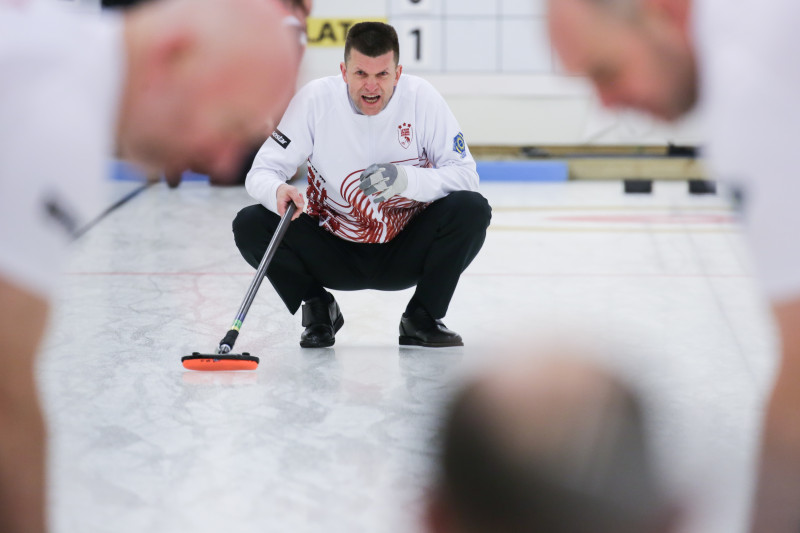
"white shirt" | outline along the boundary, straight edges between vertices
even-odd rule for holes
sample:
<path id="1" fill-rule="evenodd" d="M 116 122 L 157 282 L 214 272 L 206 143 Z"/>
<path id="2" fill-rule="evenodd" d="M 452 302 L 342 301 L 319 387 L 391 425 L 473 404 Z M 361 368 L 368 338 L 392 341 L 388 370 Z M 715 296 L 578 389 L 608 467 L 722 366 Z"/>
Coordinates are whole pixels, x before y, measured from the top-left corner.
<path id="1" fill-rule="evenodd" d="M 60 265 L 74 233 L 102 211 L 104 199 L 108 197 L 102 189 L 114 140 L 117 108 L 122 79 L 122 35 L 121 18 L 110 16 L 67 14 L 34 4 L 14 10 L 0 4 L 0 277 L 46 297 L 56 283 Z"/>
<path id="2" fill-rule="evenodd" d="M 458 124 L 441 95 L 426 80 L 402 74 L 392 97 L 386 107 L 378 115 L 368 116 L 357 113 L 349 98 L 346 82 L 339 75 L 311 81 L 295 95 L 277 129 L 261 148 L 246 179 L 246 187 L 251 196 L 273 212 L 277 212 L 276 189 L 297 171 L 303 161 L 308 160 L 307 212 L 318 217 L 320 225 L 344 240 L 373 243 L 388 242 L 398 234 L 412 218 L 428 204 L 458 190 L 477 190 L 479 181 L 475 165 Z M 408 178 L 408 188 L 400 194 L 380 204 L 375 204 L 358 188 L 360 173 L 373 163 L 394 163 L 404 165 Z"/>
<path id="3" fill-rule="evenodd" d="M 759 276 L 768 295 L 774 301 L 800 298 L 800 166 L 797 155 L 800 150 L 800 3 L 796 0 L 698 0 L 696 4 L 695 34 L 699 53 L 703 105 L 707 114 L 709 133 L 709 162 L 712 172 L 719 177 L 743 182 L 746 187 L 745 203 L 746 231 L 755 256 Z"/>

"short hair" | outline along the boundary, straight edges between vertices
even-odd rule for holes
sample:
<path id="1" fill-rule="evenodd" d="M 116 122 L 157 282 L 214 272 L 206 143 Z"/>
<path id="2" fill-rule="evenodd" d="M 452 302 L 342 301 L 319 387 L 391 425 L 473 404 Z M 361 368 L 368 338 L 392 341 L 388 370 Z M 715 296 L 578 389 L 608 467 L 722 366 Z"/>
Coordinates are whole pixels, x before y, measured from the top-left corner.
<path id="1" fill-rule="evenodd" d="M 469 524 L 469 531 L 486 531 L 508 533 L 543 531 L 550 533 L 639 533 L 661 519 L 666 506 L 653 471 L 646 442 L 642 409 L 636 396 L 616 382 L 608 406 L 602 410 L 600 434 L 591 439 L 595 447 L 591 458 L 569 452 L 570 445 L 553 453 L 529 445 L 524 453 L 518 446 L 512 450 L 498 433 L 497 417 L 478 381 L 461 390 L 450 406 L 441 434 L 440 469 L 437 491 L 438 495 L 463 524 Z M 575 427 L 573 432 L 578 439 L 584 428 Z M 545 433 L 550 428 L 538 426 L 539 433 Z"/>
<path id="2" fill-rule="evenodd" d="M 352 48 L 363 54 L 369 57 L 377 57 L 392 51 L 394 55 L 395 64 L 399 64 L 399 43 L 397 34 L 394 28 L 390 25 L 380 22 L 373 22 L 361 22 L 354 25 L 348 31 L 345 43 L 345 47 L 344 58 L 347 63 Z"/>

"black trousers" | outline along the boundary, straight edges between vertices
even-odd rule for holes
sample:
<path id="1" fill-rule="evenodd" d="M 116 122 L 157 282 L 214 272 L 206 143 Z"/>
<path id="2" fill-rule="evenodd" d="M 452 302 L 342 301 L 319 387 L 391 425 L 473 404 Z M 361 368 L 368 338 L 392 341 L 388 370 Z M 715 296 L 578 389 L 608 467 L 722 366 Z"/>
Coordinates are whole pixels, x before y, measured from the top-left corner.
<path id="1" fill-rule="evenodd" d="M 491 209 L 485 198 L 477 192 L 457 191 L 433 203 L 420 213 L 391 242 L 376 244 L 356 243 L 344 240 L 319 227 L 318 220 L 304 213 L 291 224 L 268 269 L 267 276 L 291 313 L 295 313 L 301 304 L 303 296 L 316 286 L 337 290 L 355 290 L 372 289 L 389 291 L 405 289 L 416 285 L 415 300 L 435 318 L 444 318 L 461 274 L 481 249 L 491 217 Z M 258 204 L 241 209 L 233 222 L 235 242 L 245 260 L 256 269 L 280 220 L 279 216 Z"/>

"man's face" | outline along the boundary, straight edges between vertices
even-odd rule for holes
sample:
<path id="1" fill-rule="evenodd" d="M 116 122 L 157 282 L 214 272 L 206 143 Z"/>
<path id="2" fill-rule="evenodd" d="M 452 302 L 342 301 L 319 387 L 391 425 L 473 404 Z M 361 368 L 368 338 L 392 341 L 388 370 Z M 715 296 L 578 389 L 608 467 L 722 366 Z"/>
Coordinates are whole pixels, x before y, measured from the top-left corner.
<path id="1" fill-rule="evenodd" d="M 382 111 L 389 102 L 402 71 L 402 66 L 396 64 L 392 50 L 378 57 L 369 57 L 352 48 L 349 57 L 346 62 L 340 64 L 343 79 L 347 84 L 350 97 L 357 108 L 365 115 L 376 115 Z"/>
<path id="2" fill-rule="evenodd" d="M 593 84 L 603 104 L 610 108 L 633 108 L 666 120 L 675 120 L 693 108 L 697 98 L 697 81 L 694 56 L 688 38 L 688 23 L 678 17 L 666 16 L 667 11 L 656 11 L 648 7 L 648 2 L 642 4 L 642 12 L 630 19 L 605 11 L 585 0 L 550 0 L 549 21 L 551 39 L 566 69 L 570 72 L 588 77 Z"/>

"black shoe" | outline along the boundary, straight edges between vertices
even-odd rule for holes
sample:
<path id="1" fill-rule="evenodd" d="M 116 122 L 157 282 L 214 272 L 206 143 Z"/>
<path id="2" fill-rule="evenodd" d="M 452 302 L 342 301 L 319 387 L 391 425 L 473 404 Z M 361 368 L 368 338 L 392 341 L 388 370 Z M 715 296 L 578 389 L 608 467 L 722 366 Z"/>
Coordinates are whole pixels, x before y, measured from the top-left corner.
<path id="1" fill-rule="evenodd" d="M 302 305 L 302 325 L 306 328 L 301 335 L 300 346 L 307 348 L 320 348 L 333 346 L 335 342 L 335 334 L 342 327 L 344 320 L 337 303 L 331 294 L 311 299 Z"/>
<path id="2" fill-rule="evenodd" d="M 456 333 L 450 330 L 438 319 L 433 319 L 429 313 L 423 308 L 419 307 L 409 315 L 404 313 L 401 318 L 399 329 L 399 344 L 429 347 L 440 347 L 463 346 L 462 338 Z"/>

